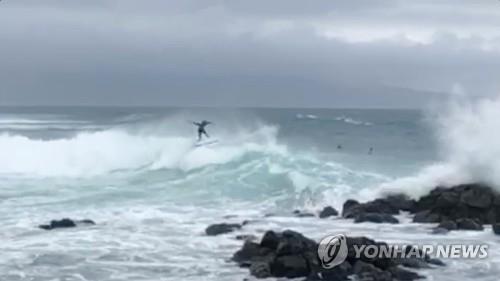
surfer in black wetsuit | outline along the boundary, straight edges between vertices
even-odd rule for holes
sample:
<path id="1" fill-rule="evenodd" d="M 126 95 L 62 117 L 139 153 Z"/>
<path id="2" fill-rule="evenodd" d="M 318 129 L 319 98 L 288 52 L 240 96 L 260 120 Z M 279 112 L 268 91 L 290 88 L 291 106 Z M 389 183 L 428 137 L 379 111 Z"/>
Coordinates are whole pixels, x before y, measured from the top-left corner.
<path id="1" fill-rule="evenodd" d="M 207 125 L 212 124 L 211 122 L 204 120 L 199 123 L 198 122 L 194 122 L 192 123 L 198 127 L 198 141 L 200 141 L 201 140 L 203 135 L 205 135 L 208 139 L 209 137 L 209 136 L 206 131 L 205 128 Z"/>

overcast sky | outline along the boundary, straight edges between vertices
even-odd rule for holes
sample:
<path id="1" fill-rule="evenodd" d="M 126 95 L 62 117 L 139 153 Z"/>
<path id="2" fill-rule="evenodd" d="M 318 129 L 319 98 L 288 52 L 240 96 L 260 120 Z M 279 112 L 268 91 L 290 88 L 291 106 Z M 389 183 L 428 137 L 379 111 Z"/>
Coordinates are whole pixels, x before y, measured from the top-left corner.
<path id="1" fill-rule="evenodd" d="M 0 5 L 0 105 L 143 105 L 176 106 L 190 105 L 221 106 L 420 107 L 433 100 L 443 98 L 449 93 L 464 93 L 470 96 L 492 96 L 500 93 L 500 0 L 330 0 L 326 1 L 282 0 L 267 1 L 245 0 L 216 1 L 208 0 L 85 0 L 79 1 L 57 0 L 1 0 Z"/>

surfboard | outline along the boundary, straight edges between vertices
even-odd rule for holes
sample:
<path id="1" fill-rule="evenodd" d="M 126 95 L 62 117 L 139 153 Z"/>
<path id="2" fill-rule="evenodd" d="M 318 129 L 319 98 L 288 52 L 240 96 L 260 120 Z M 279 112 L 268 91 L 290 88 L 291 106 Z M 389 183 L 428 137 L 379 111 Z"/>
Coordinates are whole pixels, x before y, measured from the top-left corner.
<path id="1" fill-rule="evenodd" d="M 215 139 L 211 140 L 199 141 L 194 144 L 195 147 L 209 146 L 215 144 L 219 142 L 217 139 Z"/>

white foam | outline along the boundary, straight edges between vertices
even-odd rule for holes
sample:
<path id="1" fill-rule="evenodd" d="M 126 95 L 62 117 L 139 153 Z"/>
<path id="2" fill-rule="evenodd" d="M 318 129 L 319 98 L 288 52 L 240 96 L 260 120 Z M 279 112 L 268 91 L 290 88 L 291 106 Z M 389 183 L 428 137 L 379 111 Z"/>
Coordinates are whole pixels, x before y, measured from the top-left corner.
<path id="1" fill-rule="evenodd" d="M 74 120 L 59 120 L 53 119 L 55 120 L 47 119 L 22 119 L 16 118 L 12 119 L 1 119 L 0 117 L 0 124 L 86 124 L 90 123 L 88 121 Z"/>
<path id="2" fill-rule="evenodd" d="M 295 171 L 289 171 L 288 176 L 292 182 L 297 192 L 301 192 L 315 183 L 313 179 L 310 177 L 299 172 Z"/>
<path id="3" fill-rule="evenodd" d="M 498 145 L 500 137 L 500 96 L 495 99 L 484 99 L 473 102 L 465 100 L 453 100 L 447 107 L 441 108 L 439 113 L 433 115 L 432 121 L 436 134 L 442 161 L 436 164 L 426 167 L 414 176 L 400 179 L 387 183 L 382 186 L 381 192 L 399 192 L 403 191 L 415 197 L 421 196 L 437 185 L 450 185 L 469 182 L 482 182 L 490 184 L 500 189 L 500 146 Z"/>
<path id="4" fill-rule="evenodd" d="M 276 143 L 277 128 L 264 126 L 256 130 L 249 132 L 242 131 L 231 136 L 223 137 L 226 141 L 213 147 L 207 147 L 193 148 L 193 139 L 189 137 L 146 134 L 133 134 L 126 131 L 117 129 L 98 132 L 85 132 L 68 139 L 45 140 L 31 139 L 27 137 L 6 134 L 0 135 L 0 170 L 2 174 L 17 174 L 33 176 L 64 176 L 79 177 L 99 175 L 121 170 L 154 169 L 180 169 L 189 170 L 211 164 L 221 164 L 242 156 L 247 153 L 257 151 L 275 153 L 285 153 L 287 148 Z"/>
<path id="5" fill-rule="evenodd" d="M 97 129 L 103 126 L 92 125 L 90 121 L 76 120 L 71 120 L 59 118 L 57 119 L 35 119 L 23 118 L 9 117 L 5 118 L 0 117 L 0 130 L 55 130 L 53 129 L 68 130 L 77 128 L 80 129 Z"/>
<path id="6" fill-rule="evenodd" d="M 297 114 L 296 117 L 298 119 L 307 119 L 314 120 L 318 119 L 318 116 L 317 115 L 309 114 Z"/>
<path id="7" fill-rule="evenodd" d="M 345 116 L 341 116 L 334 119 L 337 121 L 342 121 L 349 124 L 356 125 L 370 126 L 373 124 L 369 122 L 366 122 L 358 120 Z"/>

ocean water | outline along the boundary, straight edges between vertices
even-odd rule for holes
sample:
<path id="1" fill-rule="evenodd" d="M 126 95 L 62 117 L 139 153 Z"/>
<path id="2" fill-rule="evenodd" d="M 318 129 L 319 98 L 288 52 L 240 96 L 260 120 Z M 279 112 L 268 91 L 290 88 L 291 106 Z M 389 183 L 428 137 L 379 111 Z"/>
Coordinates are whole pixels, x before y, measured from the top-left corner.
<path id="1" fill-rule="evenodd" d="M 497 124 L 498 104 L 489 102 L 468 113 L 456 108 L 443 117 L 413 110 L 268 109 L 140 108 L 39 107 L 23 108 L 1 108 L 0 113 L 0 238 L 0 281 L 21 280 L 242 280 L 249 277 L 246 269 L 240 269 L 228 259 L 243 243 L 233 238 L 239 234 L 261 235 L 267 230 L 293 229 L 317 239 L 329 234 L 343 233 L 366 236 L 391 242 L 438 243 L 490 243 L 489 258 L 482 260 L 446 260 L 447 268 L 424 271 L 429 280 L 498 280 L 500 262 L 497 252 L 499 241 L 488 226 L 484 232 L 459 232 L 442 235 L 430 234 L 432 225 L 413 224 L 408 216 L 403 213 L 400 225 L 353 224 L 350 220 L 337 219 L 297 218 L 292 215 L 294 209 L 316 212 L 328 204 L 340 209 L 346 199 L 370 200 L 388 191 L 403 191 L 415 197 L 439 183 L 454 183 L 478 179 L 495 182 L 498 169 L 498 149 L 490 134 Z M 58 231 L 41 231 L 36 226 L 63 217 L 94 220 L 98 225 Z M 203 230 L 211 223 L 244 221 L 253 221 L 240 231 L 216 237 L 206 237 Z M 190 122 L 203 119 L 214 121 L 206 130 L 219 143 L 195 148 L 196 129 Z"/>

